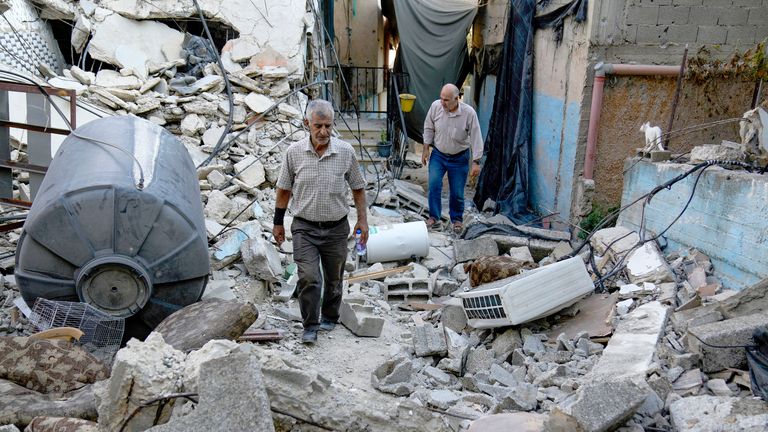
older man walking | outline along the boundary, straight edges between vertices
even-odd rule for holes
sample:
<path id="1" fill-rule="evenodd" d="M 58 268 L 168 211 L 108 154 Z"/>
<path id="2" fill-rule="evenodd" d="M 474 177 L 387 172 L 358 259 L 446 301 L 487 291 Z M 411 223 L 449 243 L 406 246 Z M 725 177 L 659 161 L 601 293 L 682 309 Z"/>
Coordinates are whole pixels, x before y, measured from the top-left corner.
<path id="1" fill-rule="evenodd" d="M 445 84 L 440 93 L 440 99 L 433 102 L 428 111 L 424 122 L 422 164 L 429 162 L 428 192 L 429 216 L 427 223 L 428 228 L 436 228 L 440 225 L 442 206 L 441 198 L 443 178 L 447 172 L 449 185 L 449 214 L 454 232 L 459 233 L 463 230 L 464 198 L 464 190 L 468 175 L 475 178 L 480 172 L 480 160 L 483 154 L 483 141 L 476 112 L 471 106 L 459 101 L 460 91 L 454 84 Z"/>
<path id="2" fill-rule="evenodd" d="M 290 200 L 293 217 L 292 228 L 294 259 L 298 268 L 298 295 L 304 330 L 302 337 L 302 343 L 312 344 L 316 342 L 318 330 L 331 331 L 339 319 L 339 310 L 342 298 L 342 284 L 344 268 L 348 251 L 347 244 L 349 233 L 347 191 L 351 188 L 357 215 L 355 230 L 361 230 L 363 244 L 367 243 L 368 229 L 364 188 L 366 184 L 351 145 L 331 136 L 334 114 L 332 104 L 323 100 L 314 100 L 308 104 L 304 121 L 309 130 L 309 137 L 294 143 L 286 150 L 277 184 L 273 234 L 279 246 L 285 239 L 284 216 Z"/>

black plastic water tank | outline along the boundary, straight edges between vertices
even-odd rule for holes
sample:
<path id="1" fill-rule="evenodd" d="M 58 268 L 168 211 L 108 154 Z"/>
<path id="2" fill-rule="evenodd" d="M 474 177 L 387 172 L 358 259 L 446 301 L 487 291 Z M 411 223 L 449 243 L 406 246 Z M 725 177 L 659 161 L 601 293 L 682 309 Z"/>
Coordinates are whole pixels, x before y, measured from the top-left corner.
<path id="1" fill-rule="evenodd" d="M 199 300 L 205 288 L 209 271 L 209 261 L 202 206 L 196 170 L 186 149 L 171 133 L 148 121 L 130 116 L 121 116 L 95 120 L 79 128 L 65 139 L 50 166 L 26 220 L 17 248 L 15 274 L 22 296 L 29 305 L 38 297 L 54 300 L 82 301 L 114 316 L 127 318 L 153 328 L 169 314 Z"/>

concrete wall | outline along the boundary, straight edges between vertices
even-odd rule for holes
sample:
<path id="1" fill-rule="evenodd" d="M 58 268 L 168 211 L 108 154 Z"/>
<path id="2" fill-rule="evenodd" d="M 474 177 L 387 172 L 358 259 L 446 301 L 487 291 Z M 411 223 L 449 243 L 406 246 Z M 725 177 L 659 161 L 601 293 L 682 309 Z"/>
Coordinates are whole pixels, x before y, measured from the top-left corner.
<path id="1" fill-rule="evenodd" d="M 567 222 L 571 216 L 571 199 L 581 118 L 582 102 L 588 65 L 587 59 L 589 27 L 584 23 L 576 23 L 572 16 L 565 20 L 562 42 L 556 42 L 553 29 L 536 30 L 533 49 L 535 53 L 534 70 L 533 120 L 532 158 L 530 169 L 530 203 L 534 210 L 541 214 L 558 213 L 554 220 L 553 228 L 567 229 Z M 556 8 L 568 1 L 552 1 L 550 8 Z"/>
<path id="2" fill-rule="evenodd" d="M 768 176 L 727 170 L 711 167 L 702 174 L 690 205 L 679 221 L 672 226 L 660 243 L 668 242 L 667 251 L 693 247 L 708 255 L 712 260 L 716 274 L 727 288 L 738 289 L 747 287 L 768 276 L 768 221 L 765 217 L 768 212 Z M 671 187 L 658 193 L 646 208 L 645 215 L 646 226 L 649 231 L 660 232 L 679 214 L 692 192 L 696 173 Z M 630 169 L 624 179 L 623 206 L 649 191 L 655 186 L 691 169 L 690 165 L 663 163 L 656 164 L 642 161 Z M 620 215 L 619 224 L 632 229 L 639 229 L 641 207 L 639 202 Z"/>
<path id="3" fill-rule="evenodd" d="M 334 15 L 335 43 L 339 57 L 340 63 L 363 67 L 381 67 L 380 60 L 384 61 L 381 55 L 383 44 L 383 20 L 377 0 L 334 0 Z"/>

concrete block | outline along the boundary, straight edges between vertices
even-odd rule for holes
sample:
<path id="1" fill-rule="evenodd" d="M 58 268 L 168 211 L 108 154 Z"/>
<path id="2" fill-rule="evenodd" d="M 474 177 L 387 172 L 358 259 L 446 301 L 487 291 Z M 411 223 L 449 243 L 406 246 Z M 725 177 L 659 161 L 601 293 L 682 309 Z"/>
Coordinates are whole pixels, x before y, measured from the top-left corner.
<path id="1" fill-rule="evenodd" d="M 743 8 L 732 7 L 728 9 L 728 13 L 720 16 L 718 20 L 718 25 L 725 26 L 742 26 L 747 24 L 750 10 Z"/>
<path id="2" fill-rule="evenodd" d="M 654 25 L 658 24 L 659 10 L 659 6 L 648 6 L 646 7 L 633 7 L 628 9 L 627 14 L 626 23 L 631 24 L 637 24 Z"/>
<path id="3" fill-rule="evenodd" d="M 283 270 L 281 260 L 276 248 L 269 242 L 259 237 L 249 239 L 243 242 L 241 246 L 241 253 L 244 265 L 250 275 L 260 280 L 271 282 L 279 282 L 282 278 Z"/>
<path id="4" fill-rule="evenodd" d="M 438 328 L 428 324 L 415 327 L 413 334 L 413 343 L 416 356 L 421 357 L 436 355 L 443 356 L 447 354 L 447 344 L 442 327 Z"/>
<path id="5" fill-rule="evenodd" d="M 499 255 L 499 249 L 497 243 L 493 240 L 484 236 L 469 240 L 456 240 L 454 243 L 454 257 L 457 263 L 469 261 L 485 256 L 495 256 Z"/>
<path id="6" fill-rule="evenodd" d="M 674 281 L 674 277 L 672 272 L 664 257 L 654 242 L 649 242 L 636 249 L 627 256 L 626 264 L 629 278 L 632 283 L 639 284 L 643 282 L 650 282 L 657 283 Z"/>
<path id="7" fill-rule="evenodd" d="M 385 319 L 373 315 L 374 306 L 367 306 L 364 299 L 352 298 L 343 298 L 340 308 L 340 322 L 353 333 L 358 336 L 367 337 L 378 337 L 381 335 Z"/>
<path id="8" fill-rule="evenodd" d="M 496 386 L 478 382 L 477 386 L 479 390 L 492 396 L 496 399 L 500 401 L 496 408 L 505 411 L 530 411 L 535 409 L 537 405 L 537 397 L 538 388 L 531 384 L 523 382 L 513 387 L 500 386 Z"/>
<path id="9" fill-rule="evenodd" d="M 492 343 L 492 348 L 497 358 L 506 358 L 515 350 L 522 347 L 523 343 L 518 329 L 510 328 L 496 337 Z"/>
<path id="10" fill-rule="evenodd" d="M 658 302 L 651 302 L 637 308 L 620 322 L 598 362 L 593 368 L 592 373 L 601 379 L 610 379 L 626 377 L 638 379 L 644 379 L 650 367 L 656 348 L 657 343 L 666 325 L 669 309 Z"/>
<path id="11" fill-rule="evenodd" d="M 685 6 L 701 6 L 703 1 L 704 0 L 673 0 L 672 4 L 676 5 Z"/>
<path id="12" fill-rule="evenodd" d="M 443 308 L 441 309 L 440 322 L 447 328 L 459 333 L 463 331 L 467 325 L 467 318 L 461 303 L 461 300 L 454 298 L 451 299 L 443 303 Z"/>
<path id="13" fill-rule="evenodd" d="M 768 311 L 768 277 L 755 284 L 738 292 L 738 293 L 720 302 L 718 308 L 726 319 L 753 314 L 762 311 Z"/>
<path id="14" fill-rule="evenodd" d="M 718 20 L 721 15 L 728 12 L 730 9 L 711 7 L 695 7 L 690 9 L 689 22 L 690 24 L 699 26 L 704 25 L 717 25 Z"/>
<path id="15" fill-rule="evenodd" d="M 227 356 L 208 361 L 201 366 L 198 388 L 199 400 L 194 410 L 185 416 L 174 418 L 168 423 L 148 429 L 153 432 L 168 432 L 196 430 L 255 430 L 269 432 L 275 430 L 259 358 L 255 353 L 237 352 Z"/>
<path id="16" fill-rule="evenodd" d="M 494 354 L 493 350 L 487 349 L 483 345 L 471 350 L 467 359 L 466 369 L 468 373 L 474 374 L 481 372 L 488 371 L 494 362 Z"/>
<path id="17" fill-rule="evenodd" d="M 756 35 L 756 29 L 752 26 L 729 26 L 726 43 L 730 45 L 738 45 L 742 46 L 746 45 L 750 45 L 756 42 L 756 37 L 761 37 L 765 35 Z M 768 16 L 768 9 L 765 10 L 766 16 Z"/>
<path id="18" fill-rule="evenodd" d="M 702 0 L 702 5 L 705 6 L 726 7 L 731 7 L 733 4 L 733 0 Z"/>
<path id="19" fill-rule="evenodd" d="M 689 13 L 691 8 L 687 6 L 674 6 L 671 5 L 667 6 L 660 6 L 658 14 L 658 24 L 661 25 L 673 24 L 680 25 L 688 24 Z"/>
<path id="20" fill-rule="evenodd" d="M 671 319 L 673 326 L 677 332 L 684 333 L 689 327 L 693 327 L 720 321 L 724 318 L 722 313 L 716 309 L 716 305 L 710 305 L 677 312 L 673 314 Z"/>
<path id="21" fill-rule="evenodd" d="M 593 382 L 579 388 L 576 394 L 562 402 L 553 409 L 552 415 L 569 417 L 575 420 L 582 429 L 587 432 L 601 432 L 614 429 L 633 416 L 638 408 L 643 404 L 651 390 L 646 386 L 640 386 L 630 379 L 627 378 L 615 381 Z"/>
<path id="22" fill-rule="evenodd" d="M 413 270 L 402 274 L 389 276 L 385 278 L 384 282 L 385 286 L 384 295 L 386 301 L 390 301 L 402 299 L 404 301 L 412 297 L 427 298 L 431 298 L 432 294 L 432 283 L 428 269 L 420 264 L 413 263 Z"/>
<path id="23" fill-rule="evenodd" d="M 768 314 L 762 313 L 755 314 L 689 328 L 688 343 L 691 352 L 700 354 L 702 358 L 702 370 L 707 373 L 720 371 L 729 368 L 743 369 L 746 363 L 746 357 L 744 348 L 730 348 L 726 349 L 709 347 L 700 342 L 696 337 L 711 345 L 728 345 L 733 346 L 753 344 L 752 333 L 759 327 L 768 326 Z"/>
<path id="24" fill-rule="evenodd" d="M 681 432 L 716 431 L 722 430 L 739 431 L 763 430 L 768 421 L 768 404 L 756 398 L 719 397 L 715 396 L 695 396 L 680 399 L 672 403 L 669 409 L 671 422 L 675 430 Z"/>
<path id="25" fill-rule="evenodd" d="M 697 38 L 697 43 L 706 44 L 724 44 L 727 39 L 727 28 L 718 26 L 699 26 Z"/>
<path id="26" fill-rule="evenodd" d="M 615 227 L 602 229 L 593 235 L 590 242 L 595 251 L 600 255 L 604 255 L 609 247 L 614 254 L 620 255 L 632 249 L 639 241 L 639 235 L 628 228 L 619 226 Z"/>
<path id="27" fill-rule="evenodd" d="M 768 5 L 764 3 L 764 6 L 761 8 L 755 8 L 749 9 L 749 16 L 747 24 L 750 25 L 765 25 L 765 9 Z M 760 34 L 765 34 L 764 32 Z"/>
<path id="28" fill-rule="evenodd" d="M 753 8 L 759 7 L 765 4 L 762 0 L 733 0 L 733 5 L 738 7 L 742 7 Z"/>

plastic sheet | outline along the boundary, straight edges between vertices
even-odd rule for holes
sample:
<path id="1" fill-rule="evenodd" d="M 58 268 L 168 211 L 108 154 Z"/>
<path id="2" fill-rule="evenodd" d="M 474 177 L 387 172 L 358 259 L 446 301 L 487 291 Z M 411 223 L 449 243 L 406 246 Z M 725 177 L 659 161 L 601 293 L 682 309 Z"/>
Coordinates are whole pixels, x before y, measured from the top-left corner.
<path id="1" fill-rule="evenodd" d="M 754 332 L 753 338 L 756 344 L 755 346 L 751 346 L 746 348 L 747 361 L 749 366 L 752 393 L 757 396 L 768 402 L 768 329 L 759 329 Z"/>

